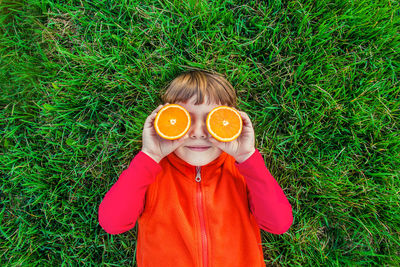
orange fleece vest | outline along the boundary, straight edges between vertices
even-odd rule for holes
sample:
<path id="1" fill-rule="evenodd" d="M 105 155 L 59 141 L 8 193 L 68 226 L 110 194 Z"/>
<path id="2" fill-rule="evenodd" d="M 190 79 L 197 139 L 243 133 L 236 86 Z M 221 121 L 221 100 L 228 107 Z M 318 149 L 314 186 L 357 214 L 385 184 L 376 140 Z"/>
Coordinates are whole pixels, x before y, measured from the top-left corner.
<path id="1" fill-rule="evenodd" d="M 248 192 L 244 177 L 240 174 L 235 165 L 235 159 L 223 151 L 219 157 L 205 166 L 197 167 L 190 165 L 172 153 L 160 161 L 162 170 L 157 176 L 155 181 L 147 188 L 144 210 L 138 220 L 137 261 L 139 267 L 202 267 L 265 266 L 260 235 L 260 229 L 250 210 L 248 202 Z"/>

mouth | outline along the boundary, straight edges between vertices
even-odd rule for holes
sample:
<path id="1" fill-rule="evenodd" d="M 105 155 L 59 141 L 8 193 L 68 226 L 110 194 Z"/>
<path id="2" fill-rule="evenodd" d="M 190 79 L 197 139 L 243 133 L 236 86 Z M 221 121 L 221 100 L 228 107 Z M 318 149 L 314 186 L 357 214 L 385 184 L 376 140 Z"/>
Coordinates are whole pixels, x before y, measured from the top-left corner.
<path id="1" fill-rule="evenodd" d="M 211 146 L 186 146 L 187 148 L 193 151 L 205 151 L 211 148 Z"/>

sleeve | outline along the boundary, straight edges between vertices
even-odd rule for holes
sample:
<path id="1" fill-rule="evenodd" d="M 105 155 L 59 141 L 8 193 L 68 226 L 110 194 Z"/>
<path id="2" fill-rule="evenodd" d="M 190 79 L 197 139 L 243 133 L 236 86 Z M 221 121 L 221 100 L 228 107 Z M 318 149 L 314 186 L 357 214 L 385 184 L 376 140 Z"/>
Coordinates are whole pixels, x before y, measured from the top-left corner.
<path id="1" fill-rule="evenodd" d="M 141 150 L 134 158 L 127 169 L 122 172 L 117 181 L 106 194 L 99 207 L 98 212 L 98 218 L 100 226 L 109 234 L 119 234 L 129 230 L 135 226 L 137 219 L 144 209 L 144 204 L 145 196 L 148 186 L 155 181 L 157 175 L 162 169 L 160 165 Z"/>
<path id="2" fill-rule="evenodd" d="M 274 234 L 283 234 L 289 229 L 293 222 L 292 208 L 282 189 L 270 173 L 265 165 L 264 160 L 258 149 L 248 158 L 248 159 L 241 163 L 234 162 L 239 171 L 244 177 L 248 188 L 249 202 L 250 208 L 258 223 L 261 229 Z"/>

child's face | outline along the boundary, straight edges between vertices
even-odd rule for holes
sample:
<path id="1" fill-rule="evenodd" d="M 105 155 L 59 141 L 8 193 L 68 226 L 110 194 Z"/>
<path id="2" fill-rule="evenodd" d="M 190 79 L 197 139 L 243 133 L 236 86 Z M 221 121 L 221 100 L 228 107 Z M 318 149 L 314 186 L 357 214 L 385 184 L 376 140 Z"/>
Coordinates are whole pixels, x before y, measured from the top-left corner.
<path id="1" fill-rule="evenodd" d="M 188 132 L 189 138 L 173 152 L 181 159 L 194 166 L 203 166 L 215 160 L 222 152 L 222 150 L 212 145 L 209 140 L 211 136 L 208 131 L 206 125 L 206 119 L 208 114 L 211 110 L 220 105 L 215 103 L 207 104 L 207 96 L 205 99 L 204 103 L 199 105 L 194 105 L 196 98 L 194 96 L 185 103 L 181 102 L 176 103 L 181 105 L 190 113 L 191 119 L 191 126 Z"/>

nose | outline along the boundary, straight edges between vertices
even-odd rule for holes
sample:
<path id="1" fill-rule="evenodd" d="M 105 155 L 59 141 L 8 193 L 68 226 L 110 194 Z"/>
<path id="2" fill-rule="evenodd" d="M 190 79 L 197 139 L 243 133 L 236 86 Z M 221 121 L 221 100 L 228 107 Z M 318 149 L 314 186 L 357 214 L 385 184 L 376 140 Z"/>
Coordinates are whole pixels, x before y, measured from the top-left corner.
<path id="1" fill-rule="evenodd" d="M 193 119 L 189 130 L 189 136 L 192 138 L 199 138 L 206 139 L 209 137 L 209 133 L 206 126 L 206 122 L 201 120 L 193 121 Z"/>

